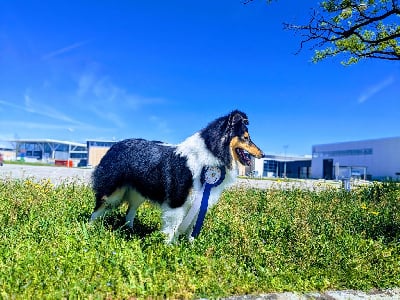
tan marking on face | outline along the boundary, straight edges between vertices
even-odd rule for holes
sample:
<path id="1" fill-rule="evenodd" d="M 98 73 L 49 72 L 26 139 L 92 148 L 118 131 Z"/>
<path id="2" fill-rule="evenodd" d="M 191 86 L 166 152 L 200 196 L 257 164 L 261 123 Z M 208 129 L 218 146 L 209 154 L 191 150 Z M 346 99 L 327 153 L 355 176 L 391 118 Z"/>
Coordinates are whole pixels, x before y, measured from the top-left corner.
<path id="1" fill-rule="evenodd" d="M 234 160 L 240 162 L 239 157 L 235 150 L 237 147 L 238 142 L 239 138 L 238 137 L 234 137 L 231 141 L 230 144 L 230 148 L 231 154 Z"/>
<path id="2" fill-rule="evenodd" d="M 238 155 L 235 150 L 237 147 L 246 151 L 251 155 L 257 158 L 261 158 L 263 154 L 261 150 L 252 142 L 251 143 L 250 137 L 248 132 L 244 132 L 243 138 L 237 137 L 235 137 L 231 140 L 230 145 L 232 155 L 235 160 L 240 162 Z"/>

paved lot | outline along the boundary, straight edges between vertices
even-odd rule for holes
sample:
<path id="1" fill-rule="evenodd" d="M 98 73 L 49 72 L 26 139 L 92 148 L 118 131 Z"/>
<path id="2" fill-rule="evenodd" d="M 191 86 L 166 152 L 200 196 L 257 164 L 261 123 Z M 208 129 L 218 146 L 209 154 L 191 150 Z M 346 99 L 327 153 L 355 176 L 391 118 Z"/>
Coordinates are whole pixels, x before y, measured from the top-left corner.
<path id="1" fill-rule="evenodd" d="M 7 177 L 12 178 L 35 178 L 36 180 L 49 179 L 55 184 L 73 180 L 84 183 L 90 183 L 90 177 L 94 169 L 73 168 L 50 166 L 36 166 L 26 165 L 4 164 L 3 167 L 0 167 L 0 176 L 3 178 Z M 274 182 L 267 180 L 252 180 L 240 179 L 238 182 L 239 185 L 266 188 L 270 187 Z"/>
<path id="2" fill-rule="evenodd" d="M 65 182 L 75 181 L 81 183 L 90 183 L 90 177 L 94 169 L 78 168 L 72 168 L 52 166 L 36 166 L 26 165 L 4 164 L 0 169 L 0 178 L 34 178 L 35 180 L 50 179 L 54 184 L 58 184 Z M 282 188 L 294 188 L 319 189 L 331 186 L 339 187 L 338 183 L 315 180 L 302 180 L 285 182 L 285 181 L 260 180 L 246 179 L 239 179 L 236 184 L 239 186 L 263 188 L 277 187 Z"/>
<path id="3" fill-rule="evenodd" d="M 75 181 L 81 183 L 89 183 L 91 174 L 94 169 L 69 168 L 65 167 L 47 166 L 13 165 L 15 164 L 4 164 L 0 169 L 0 178 L 33 178 L 36 180 L 49 179 L 55 184 L 59 184 L 63 182 L 68 182 Z"/>
<path id="4" fill-rule="evenodd" d="M 33 166 L 5 164 L 0 169 L 0 178 L 33 178 L 36 180 L 50 179 L 55 184 L 71 182 L 84 183 L 89 183 L 91 174 L 93 169 L 72 168 L 48 166 Z M 316 293 L 298 294 L 289 292 L 283 293 L 277 293 L 248 296 L 241 296 L 226 298 L 232 300 L 247 299 L 256 300 L 254 299 L 295 300 L 306 300 L 310 299 L 333 300 L 391 300 L 395 299 L 400 300 L 400 289 L 392 289 L 383 291 L 368 293 L 357 291 L 330 291 L 323 293 Z M 291 188 L 295 187 L 311 189 L 320 189 L 329 186 L 341 186 L 337 183 L 312 180 L 302 181 L 281 182 L 266 180 L 259 180 L 239 179 L 237 185 L 242 186 L 264 188 L 268 188 L 274 186 L 282 188 Z"/>

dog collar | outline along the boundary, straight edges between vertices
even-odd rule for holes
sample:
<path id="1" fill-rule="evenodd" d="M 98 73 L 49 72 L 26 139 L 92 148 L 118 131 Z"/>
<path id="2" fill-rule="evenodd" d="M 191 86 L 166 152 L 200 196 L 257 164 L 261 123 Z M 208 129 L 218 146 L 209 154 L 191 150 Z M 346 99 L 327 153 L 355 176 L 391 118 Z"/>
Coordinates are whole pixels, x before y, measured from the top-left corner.
<path id="1" fill-rule="evenodd" d="M 193 222 L 197 214 L 197 219 L 192 233 L 191 235 L 193 238 L 197 237 L 200 232 L 208 207 L 208 202 L 211 190 L 211 188 L 221 184 L 225 177 L 225 167 L 211 166 L 207 166 L 202 169 L 200 180 L 202 184 L 202 188 L 197 194 L 190 209 L 181 224 L 179 230 L 182 233 L 186 232 L 189 227 Z"/>

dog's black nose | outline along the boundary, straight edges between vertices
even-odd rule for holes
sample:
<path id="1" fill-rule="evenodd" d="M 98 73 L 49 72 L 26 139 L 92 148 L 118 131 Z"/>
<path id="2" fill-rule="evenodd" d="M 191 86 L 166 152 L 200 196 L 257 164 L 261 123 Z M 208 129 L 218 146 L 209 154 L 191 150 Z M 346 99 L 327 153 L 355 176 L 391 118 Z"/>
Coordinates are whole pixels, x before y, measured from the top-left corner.
<path id="1" fill-rule="evenodd" d="M 265 156 L 265 154 L 261 151 L 259 154 L 255 155 L 254 156 L 259 159 L 266 157 Z"/>

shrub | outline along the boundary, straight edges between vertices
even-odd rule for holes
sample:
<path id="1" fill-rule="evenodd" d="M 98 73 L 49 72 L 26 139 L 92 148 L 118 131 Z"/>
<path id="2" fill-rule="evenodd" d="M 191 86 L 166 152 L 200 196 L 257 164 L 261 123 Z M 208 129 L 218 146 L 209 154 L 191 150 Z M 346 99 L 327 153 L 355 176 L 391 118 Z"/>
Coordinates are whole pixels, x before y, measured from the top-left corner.
<path id="1" fill-rule="evenodd" d="M 266 190 L 240 188 L 226 191 L 218 204 L 208 214 L 200 236 L 191 244 L 183 239 L 174 245 L 165 245 L 160 230 L 160 211 L 154 206 L 146 204 L 139 209 L 134 230 L 130 231 L 123 226 L 124 206 L 102 221 L 87 224 L 95 201 L 90 187 L 70 182 L 54 187 L 49 181 L 19 180 L 3 179 L 0 183 L 0 238 L 0 297 L 21 299 L 32 298 L 113 298 L 117 299 L 162 297 L 177 298 L 220 297 L 234 295 L 286 291 L 308 291 L 334 289 L 358 289 L 367 290 L 400 286 L 400 241 L 400 190 L 397 184 L 378 184 L 349 192 L 339 190 L 309 191 L 301 189 L 281 190 L 277 188 Z"/>

